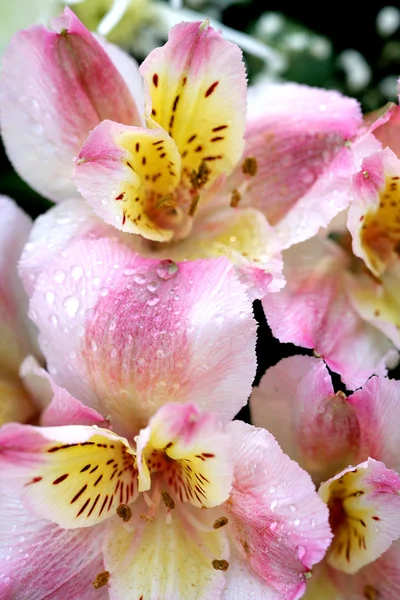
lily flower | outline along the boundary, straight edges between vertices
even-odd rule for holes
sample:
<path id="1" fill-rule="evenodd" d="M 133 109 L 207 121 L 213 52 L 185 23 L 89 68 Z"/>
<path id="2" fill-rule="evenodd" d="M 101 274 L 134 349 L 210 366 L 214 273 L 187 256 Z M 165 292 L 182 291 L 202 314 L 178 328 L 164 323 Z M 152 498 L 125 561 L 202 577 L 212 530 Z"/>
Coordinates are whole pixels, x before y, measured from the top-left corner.
<path id="1" fill-rule="evenodd" d="M 97 215 L 113 229 L 136 235 L 128 242 L 143 255 L 179 260 L 226 255 L 232 260 L 253 297 L 261 297 L 268 291 L 277 291 L 283 286 L 279 248 L 312 236 L 347 205 L 351 177 L 357 166 L 348 145 L 362 123 L 359 104 L 336 93 L 299 86 L 276 86 L 251 93 L 246 117 L 246 76 L 239 47 L 225 40 L 207 23 L 181 23 L 172 29 L 166 45 L 151 52 L 140 68 L 140 76 L 131 58 L 109 44 L 104 47 L 88 32 L 68 8 L 55 23 L 57 33 L 36 26 L 14 36 L 4 60 L 1 111 L 3 136 L 7 152 L 16 169 L 31 185 L 56 202 L 68 198 L 72 208 L 81 201 L 72 180 Z M 279 219 L 290 212 L 289 222 L 282 220 L 282 232 L 272 230 L 279 211 Z M 283 167 L 277 181 L 277 163 Z M 293 103 L 293 96 L 298 97 L 297 108 Z M 306 163 L 313 166 L 306 174 Z M 143 81 L 146 99 L 143 106 Z M 82 229 L 91 229 L 82 221 Z M 327 202 L 315 201 L 326 196 Z M 75 235 L 81 228 L 74 225 Z"/>
<path id="2" fill-rule="evenodd" d="M 21 365 L 26 357 L 33 354 L 39 357 L 39 353 L 31 326 L 27 317 L 28 301 L 17 273 L 17 264 L 23 247 L 29 235 L 32 225 L 30 218 L 10 199 L 4 196 L 0 196 L 0 207 L 2 218 L 0 226 L 0 425 L 10 421 L 18 421 L 25 422 L 31 420 L 40 411 L 29 393 L 29 378 L 26 374 L 25 386 L 19 374 Z"/>
<path id="3" fill-rule="evenodd" d="M 223 425 L 216 413 L 200 411 L 193 403 L 167 404 L 160 408 L 134 439 L 134 426 L 127 438 L 101 426 L 84 424 L 38 427 L 9 424 L 0 429 L 0 465 L 8 484 L 0 484 L 0 538 L 6 551 L 2 551 L 0 589 L 5 600 L 21 594 L 37 599 L 51 593 L 56 597 L 117 599 L 140 598 L 190 599 L 256 597 L 295 600 L 303 595 L 310 568 L 322 558 L 331 539 L 326 506 L 319 498 L 308 475 L 284 454 L 268 432 L 237 421 Z M 52 418 L 68 420 L 72 414 L 75 422 L 93 420 L 100 425 L 102 417 L 81 404 L 55 387 L 54 403 L 61 391 L 64 399 L 52 411 Z M 12 516 L 12 532 L 3 518 Z"/>
<path id="4" fill-rule="evenodd" d="M 335 394 L 327 368 L 321 359 L 297 356 L 286 359 L 269 369 L 252 395 L 251 406 L 253 421 L 259 426 L 264 425 L 274 434 L 284 450 L 311 474 L 316 483 L 321 483 L 319 494 L 330 510 L 330 522 L 334 537 L 323 564 L 317 569 L 316 578 L 305 597 L 331 600 L 368 598 L 396 599 L 400 586 L 400 568 L 397 560 L 400 525 L 398 517 L 400 506 L 400 470 L 399 453 L 400 383 L 381 377 L 373 377 L 360 389 L 348 396 L 341 392 Z M 386 577 L 391 582 L 389 587 L 385 581 Z"/>

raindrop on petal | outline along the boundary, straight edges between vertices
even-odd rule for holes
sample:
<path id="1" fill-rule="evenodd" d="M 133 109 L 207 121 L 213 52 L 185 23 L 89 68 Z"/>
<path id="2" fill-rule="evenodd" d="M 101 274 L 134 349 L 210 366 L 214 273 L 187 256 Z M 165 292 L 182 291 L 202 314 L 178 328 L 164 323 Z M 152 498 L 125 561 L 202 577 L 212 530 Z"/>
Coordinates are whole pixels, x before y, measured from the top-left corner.
<path id="1" fill-rule="evenodd" d="M 159 277 L 164 280 L 168 280 L 176 276 L 179 269 L 178 264 L 171 260 L 167 259 L 160 262 L 156 270 Z"/>

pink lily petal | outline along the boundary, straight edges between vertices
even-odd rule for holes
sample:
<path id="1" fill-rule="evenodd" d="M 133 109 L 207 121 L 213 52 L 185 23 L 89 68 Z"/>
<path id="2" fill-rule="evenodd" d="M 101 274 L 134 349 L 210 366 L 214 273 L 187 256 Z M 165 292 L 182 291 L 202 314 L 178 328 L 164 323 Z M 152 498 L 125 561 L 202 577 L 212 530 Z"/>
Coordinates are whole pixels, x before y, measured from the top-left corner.
<path id="1" fill-rule="evenodd" d="M 19 376 L 19 367 L 25 357 L 29 354 L 38 352 L 32 332 L 32 326 L 27 317 L 27 299 L 17 273 L 17 263 L 23 247 L 28 237 L 32 225 L 29 217 L 10 199 L 4 196 L 0 196 L 0 209 L 2 216 L 0 228 L 0 424 L 10 421 L 27 421 L 37 412 L 37 408 L 32 402 L 23 386 Z"/>
<path id="2" fill-rule="evenodd" d="M 220 600 L 243 600 L 250 598 L 268 600 L 281 600 L 282 596 L 265 583 L 265 581 L 254 572 L 248 562 L 244 560 L 232 549 L 229 561 L 229 568 L 225 575 L 226 579 L 224 590 Z"/>
<path id="3" fill-rule="evenodd" d="M 399 140 L 400 134 L 400 106 L 395 106 L 395 107 L 390 116 L 389 120 L 381 124 L 374 132 L 374 134 L 381 143 L 384 148 L 389 147 L 400 159 L 400 144 Z"/>
<path id="4" fill-rule="evenodd" d="M 64 528 L 75 528 L 90 527 L 116 514 L 116 509 L 120 504 L 134 501 L 137 495 L 137 472 L 134 465 L 134 459 L 127 440 L 107 430 L 92 426 L 79 425 L 55 427 L 36 427 L 25 425 L 7 424 L 0 430 L 0 463 L 3 475 L 7 478 L 9 489 L 20 493 L 22 503 L 31 512 L 42 518 L 48 519 Z"/>
<path id="5" fill-rule="evenodd" d="M 43 410 L 40 416 L 40 425 L 50 427 L 68 425 L 93 425 L 104 426 L 106 423 L 103 417 L 93 409 L 84 405 L 73 397 L 64 389 L 56 385 L 49 374 L 39 364 L 31 355 L 21 364 L 20 374 L 26 388 L 37 403 Z"/>
<path id="6" fill-rule="evenodd" d="M 190 508 L 185 508 L 185 512 L 176 507 L 170 513 L 167 521 L 167 507 L 161 506 L 156 521 L 148 523 L 138 515 L 145 513 L 147 506 L 140 500 L 126 528 L 113 526 L 110 530 L 104 549 L 105 568 L 111 573 L 109 584 L 110 600 L 126 600 L 130 598 L 147 598 L 169 600 L 185 599 L 196 600 L 214 600 L 219 598 L 224 586 L 224 572 L 213 567 L 213 560 L 224 561 L 229 560 L 229 549 L 224 529 L 213 529 L 212 523 L 215 516 L 211 510 L 200 511 L 196 508 L 197 527 L 187 518 Z"/>
<path id="7" fill-rule="evenodd" d="M 182 502 L 190 502 L 193 506 L 209 508 L 220 505 L 228 498 L 232 483 L 233 471 L 233 464 L 231 460 L 232 441 L 229 435 L 224 431 L 216 413 L 201 413 L 192 402 L 184 405 L 170 404 L 164 406 L 150 419 L 148 427 L 142 430 L 137 437 L 137 461 L 139 477 L 139 492 L 151 489 L 151 472 L 162 468 L 156 466 L 158 453 L 163 450 L 169 459 L 169 466 L 178 465 L 176 471 L 171 471 L 171 476 L 176 478 L 174 484 L 170 484 Z M 190 462 L 190 470 L 186 467 Z"/>
<path id="8" fill-rule="evenodd" d="M 353 306 L 361 317 L 383 333 L 399 350 L 400 346 L 400 321 L 399 317 L 400 307 L 399 299 L 400 285 L 400 262 L 395 258 L 396 262 L 391 268 L 378 279 L 372 277 L 368 271 L 362 272 L 353 277 L 348 277 L 348 292 Z"/>
<path id="9" fill-rule="evenodd" d="M 327 558 L 329 564 L 337 569 L 349 574 L 354 573 L 364 566 L 374 561 L 386 551 L 394 541 L 400 537 L 400 521 L 398 517 L 400 509 L 400 477 L 397 473 L 386 468 L 384 463 L 370 459 L 354 467 L 349 467 L 320 486 L 319 495 L 327 504 L 330 511 L 330 522 L 334 536 Z"/>
<path id="10" fill-rule="evenodd" d="M 230 498 L 225 505 L 229 511 L 234 525 L 234 534 L 243 559 L 247 559 L 254 570 L 267 584 L 279 593 L 282 599 L 295 600 L 305 592 L 305 575 L 313 565 L 321 560 L 331 540 L 327 509 L 319 499 L 309 475 L 284 454 L 273 437 L 265 430 L 259 429 L 238 421 L 234 421 L 226 426 L 234 439 L 240 440 L 235 449 L 235 470 L 233 487 Z"/>
<path id="11" fill-rule="evenodd" d="M 248 119 L 246 130 L 246 146 L 242 157 L 256 159 L 257 171 L 254 176 L 247 175 L 246 199 L 265 214 L 271 224 L 275 225 L 284 248 L 313 236 L 320 227 L 327 226 L 331 219 L 348 205 L 351 177 L 355 169 L 354 158 L 345 143 L 354 137 L 361 122 L 361 111 L 356 101 L 342 96 L 336 92 L 292 84 L 250 87 L 249 94 Z M 243 175 L 238 172 L 233 177 L 243 181 Z"/>
<path id="12" fill-rule="evenodd" d="M 64 251 L 72 239 L 107 237 L 120 237 L 119 232 L 97 217 L 87 203 L 82 201 L 82 198 L 72 198 L 53 207 L 36 219 L 33 225 L 29 239 L 23 249 L 19 264 L 19 273 L 28 295 L 32 296 L 38 275 L 54 257 Z M 134 236 L 124 236 L 130 240 L 135 239 Z"/>
<path id="13" fill-rule="evenodd" d="M 28 512 L 22 507 L 18 499 L 2 492 L 0 498 L 0 571 L 2 575 L 0 582 L 0 595 L 3 600 L 12 600 L 26 598 L 30 600 L 42 600 L 47 597 L 56 600 L 76 599 L 85 600 L 108 600 L 107 588 L 95 589 L 92 583 L 98 574 L 105 571 L 101 554 L 101 545 L 103 533 L 102 526 L 75 530 L 64 530 L 45 519 L 39 519 Z"/>
<path id="14" fill-rule="evenodd" d="M 159 241 L 168 241 L 172 238 L 173 232 L 159 225 L 155 218 L 161 209 L 156 207 L 174 191 L 180 180 L 181 159 L 177 148 L 171 137 L 162 129 L 146 129 L 138 127 L 128 127 L 106 120 L 93 130 L 85 142 L 76 161 L 77 167 L 73 177 L 78 189 L 99 216 L 107 223 L 129 233 L 139 233 L 148 239 Z"/>
<path id="15" fill-rule="evenodd" d="M 111 419 L 115 429 L 129 435 L 146 425 L 149 417 L 164 403 L 195 401 L 201 409 L 217 411 L 223 421 L 230 420 L 247 401 L 255 371 L 255 332 L 251 305 L 243 285 L 239 283 L 226 258 L 178 263 L 145 259 L 113 240 L 77 240 L 39 276 L 31 304 L 31 317 L 39 327 L 42 347 L 55 382 L 69 391 L 75 397 Z"/>
<path id="16" fill-rule="evenodd" d="M 349 210 L 348 226 L 353 238 L 353 253 L 363 259 L 370 270 L 376 277 L 380 277 L 397 259 L 396 247 L 400 238 L 400 198 L 399 194 L 400 176 L 400 161 L 390 149 L 387 149 L 368 157 L 362 162 L 361 169 L 354 178 L 353 192 L 354 200 Z"/>
<path id="17" fill-rule="evenodd" d="M 315 481 L 320 482 L 327 479 L 349 464 L 358 454 L 361 427 L 359 423 L 356 410 L 351 402 L 340 394 L 335 395 L 328 370 L 321 359 L 305 356 L 294 356 L 282 360 L 276 365 L 267 370 L 258 387 L 254 388 L 251 398 L 251 411 L 253 424 L 267 429 L 274 435 L 284 451 L 310 473 Z"/>
<path id="18" fill-rule="evenodd" d="M 400 472 L 400 382 L 382 377 L 372 377 L 363 388 L 358 390 L 348 397 L 348 402 L 356 411 L 359 424 L 359 438 L 358 461 L 365 461 L 369 456 L 383 462 L 389 468 Z"/>
<path id="19" fill-rule="evenodd" d="M 331 569 L 330 574 L 341 594 L 337 600 L 397 600 L 400 596 L 400 540 L 393 543 L 389 549 L 379 558 L 374 562 L 364 567 L 354 575 L 348 575 L 336 570 Z M 329 596 L 326 600 L 332 600 Z"/>
<path id="20" fill-rule="evenodd" d="M 124 81 L 102 47 L 77 18 L 70 9 L 66 8 L 63 16 L 55 21 L 55 33 L 39 25 L 18 32 L 13 38 L 5 54 L 1 85 L 2 92 L 0 101 L 2 134 L 8 156 L 19 174 L 36 190 L 55 201 L 71 197 L 76 191 L 70 179 L 73 171 L 73 159 L 90 130 L 106 118 L 133 125 L 142 123 L 134 101 Z"/>
<path id="21" fill-rule="evenodd" d="M 174 140 L 182 157 L 183 174 L 198 170 L 203 160 L 211 171 L 209 177 L 210 184 L 221 173 L 230 172 L 242 154 L 244 143 L 246 100 L 246 75 L 241 52 L 238 46 L 223 39 L 220 33 L 205 23 L 193 22 L 178 24 L 170 30 L 168 42 L 162 47 L 153 50 L 140 67 L 140 71 L 147 85 L 149 126 L 157 124 L 168 132 Z"/>
<path id="22" fill-rule="evenodd" d="M 282 342 L 290 342 L 308 348 L 314 348 L 332 370 L 340 374 L 343 381 L 350 390 L 361 386 L 373 374 L 386 375 L 386 364 L 392 365 L 397 354 L 389 340 L 379 331 L 361 318 L 355 310 L 347 293 L 348 284 L 343 272 L 349 267 L 348 256 L 336 245 L 326 240 L 317 237 L 284 252 L 285 276 L 288 284 L 280 293 L 268 295 L 263 302 L 264 311 L 274 335 Z"/>

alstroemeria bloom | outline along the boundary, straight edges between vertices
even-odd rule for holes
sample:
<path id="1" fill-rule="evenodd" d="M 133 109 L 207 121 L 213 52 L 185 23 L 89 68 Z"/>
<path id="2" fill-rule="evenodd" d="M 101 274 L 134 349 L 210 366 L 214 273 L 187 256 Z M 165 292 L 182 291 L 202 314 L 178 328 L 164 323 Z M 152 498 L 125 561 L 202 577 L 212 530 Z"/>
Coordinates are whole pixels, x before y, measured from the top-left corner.
<path id="1" fill-rule="evenodd" d="M 19 376 L 20 367 L 26 357 L 31 354 L 39 354 L 27 317 L 28 301 L 17 273 L 17 264 L 23 247 L 29 235 L 32 225 L 30 218 L 9 198 L 0 195 L 0 209 L 2 216 L 0 227 L 0 425 L 9 421 L 28 421 L 36 415 L 38 408 L 31 399 Z"/>
<path id="2" fill-rule="evenodd" d="M 140 68 L 148 97 L 143 111 L 138 73 L 127 57 L 110 46 L 103 49 L 69 10 L 57 24 L 59 34 L 36 27 L 16 35 L 4 61 L 1 108 L 3 135 L 7 151 L 17 170 L 36 188 L 56 201 L 77 195 L 71 180 L 73 157 L 78 155 L 74 179 L 79 190 L 102 220 L 124 232 L 137 233 L 130 242 L 143 254 L 178 260 L 225 255 L 233 261 L 255 297 L 282 288 L 280 248 L 313 235 L 347 205 L 351 175 L 357 168 L 349 145 L 362 121 L 358 103 L 337 93 L 300 86 L 273 86 L 251 92 L 246 122 L 246 78 L 240 50 L 205 23 L 183 23 L 173 28 L 166 45 L 153 51 Z M 270 226 L 279 223 L 278 237 Z M 79 200 L 71 201 L 72 211 Z M 134 93 L 130 97 L 126 83 Z M 116 66 L 111 65 L 107 50 Z M 106 69 L 107 76 L 97 76 Z"/>
<path id="3" fill-rule="evenodd" d="M 0 465 L 8 483 L 1 485 L 1 516 L 12 515 L 13 530 L 0 519 L 0 538 L 8 556 L 2 552 L 0 587 L 4 600 L 23 594 L 32 598 L 46 597 L 91 599 L 96 597 L 124 600 L 137 598 L 183 600 L 250 597 L 295 600 L 303 594 L 308 573 L 313 564 L 321 560 L 331 540 L 326 507 L 318 497 L 309 476 L 285 455 L 269 433 L 238 421 L 223 425 L 215 413 L 201 413 L 192 402 L 186 405 L 168 404 L 159 409 L 133 441 L 132 433 L 126 438 L 99 426 L 79 425 L 40 427 L 7 425 L 0 431 Z M 88 420 L 87 407 L 78 408 L 80 419 Z M 68 418 L 68 398 L 63 398 L 63 417 Z M 71 399 L 76 415 L 77 401 Z M 44 535 L 50 546 L 43 547 Z"/>
<path id="4" fill-rule="evenodd" d="M 254 423 L 267 427 L 276 437 L 285 451 L 311 473 L 315 481 L 320 482 L 327 479 L 320 487 L 319 493 L 330 509 L 330 522 L 334 537 L 326 559 L 326 566 L 318 569 L 314 592 L 306 597 L 323 597 L 329 600 L 344 598 L 363 598 L 355 595 L 364 575 L 365 598 L 381 598 L 385 600 L 394 600 L 397 596 L 400 584 L 400 566 L 394 559 L 398 552 L 391 544 L 400 537 L 400 428 L 400 382 L 374 376 L 360 389 L 348 397 L 340 392 L 335 394 L 327 369 L 321 359 L 297 356 L 285 359 L 267 371 L 258 388 L 254 390 L 251 402 Z M 392 590 L 384 584 L 385 576 L 392 579 Z M 346 596 L 349 586 L 355 596 Z M 324 595 L 318 596 L 324 584 Z M 355 573 L 356 582 L 351 581 Z"/>
<path id="5" fill-rule="evenodd" d="M 284 274 L 287 281 L 286 287 L 281 292 L 270 296 L 263 301 L 264 312 L 274 335 L 282 342 L 291 342 L 303 347 L 314 349 L 317 354 L 322 356 L 329 368 L 340 374 L 342 380 L 349 389 L 355 389 L 364 384 L 372 374 L 385 375 L 388 367 L 394 367 L 398 359 L 398 354 L 391 339 L 365 318 L 355 304 L 352 292 L 355 282 L 361 282 L 365 276 L 362 262 L 353 255 L 350 248 L 350 237 L 344 222 L 339 229 L 334 231 L 335 240 L 348 242 L 346 247 L 332 240 L 317 236 L 284 252 Z"/>

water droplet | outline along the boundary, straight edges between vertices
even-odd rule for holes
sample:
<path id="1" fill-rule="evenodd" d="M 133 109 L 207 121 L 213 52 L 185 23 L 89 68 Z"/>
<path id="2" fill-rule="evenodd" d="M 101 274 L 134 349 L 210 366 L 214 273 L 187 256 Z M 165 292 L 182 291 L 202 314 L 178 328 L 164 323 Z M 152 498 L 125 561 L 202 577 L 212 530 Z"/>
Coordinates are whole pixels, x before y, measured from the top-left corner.
<path id="1" fill-rule="evenodd" d="M 53 314 L 52 314 L 49 316 L 49 320 L 52 325 L 55 326 L 58 324 L 58 320 L 56 316 Z"/>
<path id="2" fill-rule="evenodd" d="M 45 296 L 46 302 L 50 305 L 52 305 L 54 302 L 55 298 L 55 294 L 52 292 L 46 292 Z"/>
<path id="3" fill-rule="evenodd" d="M 215 317 L 215 319 L 216 323 L 221 324 L 224 320 L 224 315 L 222 314 L 217 314 Z"/>
<path id="4" fill-rule="evenodd" d="M 296 553 L 297 557 L 301 560 L 305 555 L 306 553 L 306 549 L 304 546 L 300 545 L 296 548 Z"/>
<path id="5" fill-rule="evenodd" d="M 91 343 L 91 347 L 92 351 L 96 352 L 98 347 L 96 342 L 93 340 Z"/>
<path id="6" fill-rule="evenodd" d="M 108 289 L 106 288 L 101 288 L 99 294 L 103 297 L 107 296 L 108 292 Z"/>
<path id="7" fill-rule="evenodd" d="M 116 327 L 116 321 L 114 318 L 110 323 L 109 327 L 109 331 L 114 331 Z"/>
<path id="8" fill-rule="evenodd" d="M 180 388 L 180 384 L 178 383 L 174 383 L 172 386 L 173 389 L 175 390 L 179 390 Z"/>
<path id="9" fill-rule="evenodd" d="M 63 302 L 63 306 L 67 313 L 69 317 L 74 317 L 79 307 L 79 301 L 77 297 L 73 296 L 68 296 Z"/>
<path id="10" fill-rule="evenodd" d="M 59 284 L 63 282 L 66 276 L 64 271 L 60 269 L 59 269 L 55 271 L 53 275 L 53 279 Z"/>
<path id="11" fill-rule="evenodd" d="M 147 300 L 147 305 L 150 306 L 154 306 L 159 303 L 159 298 L 157 296 L 153 296 Z"/>
<path id="12" fill-rule="evenodd" d="M 156 270 L 159 277 L 164 280 L 168 280 L 173 278 L 177 274 L 179 269 L 178 264 L 171 260 L 167 259 L 160 262 Z"/>
<path id="13" fill-rule="evenodd" d="M 93 280 L 93 285 L 94 287 L 98 287 L 99 286 L 101 281 L 99 277 L 94 277 Z"/>
<path id="14" fill-rule="evenodd" d="M 162 349 L 158 349 L 156 353 L 157 357 L 159 358 L 163 358 L 164 356 L 164 351 Z"/>
<path id="15" fill-rule="evenodd" d="M 293 522 L 295 526 L 299 526 L 301 521 L 300 520 L 299 518 L 295 518 Z"/>
<path id="16" fill-rule="evenodd" d="M 277 526 L 277 522 L 272 522 L 270 525 L 270 530 L 272 531 L 276 530 Z"/>
<path id="17" fill-rule="evenodd" d="M 296 506 L 292 504 L 290 504 L 289 507 L 291 512 L 295 512 L 296 510 Z"/>
<path id="18" fill-rule="evenodd" d="M 83 269 L 81 266 L 75 265 L 71 268 L 71 274 L 74 280 L 79 280 L 83 274 Z"/>
<path id="19" fill-rule="evenodd" d="M 117 355 L 117 350 L 114 345 L 113 347 L 112 345 L 110 353 L 111 358 L 115 358 Z"/>
<path id="20" fill-rule="evenodd" d="M 137 273 L 133 278 L 135 282 L 139 285 L 143 285 L 146 281 L 146 276 L 142 273 Z"/>
<path id="21" fill-rule="evenodd" d="M 271 510 L 274 511 L 274 510 L 277 506 L 278 505 L 278 501 L 276 499 L 272 501 L 270 505 Z"/>
<path id="22" fill-rule="evenodd" d="M 273 494 L 275 493 L 277 488 L 275 487 L 277 486 L 270 486 L 269 491 L 269 493 Z"/>
<path id="23" fill-rule="evenodd" d="M 155 292 L 157 290 L 159 283 L 155 281 L 151 281 L 147 286 L 147 289 L 151 292 Z"/>
<path id="24" fill-rule="evenodd" d="M 310 522 L 311 526 L 311 527 L 315 527 L 316 525 L 316 521 L 313 517 L 313 520 L 312 518 Z"/>

